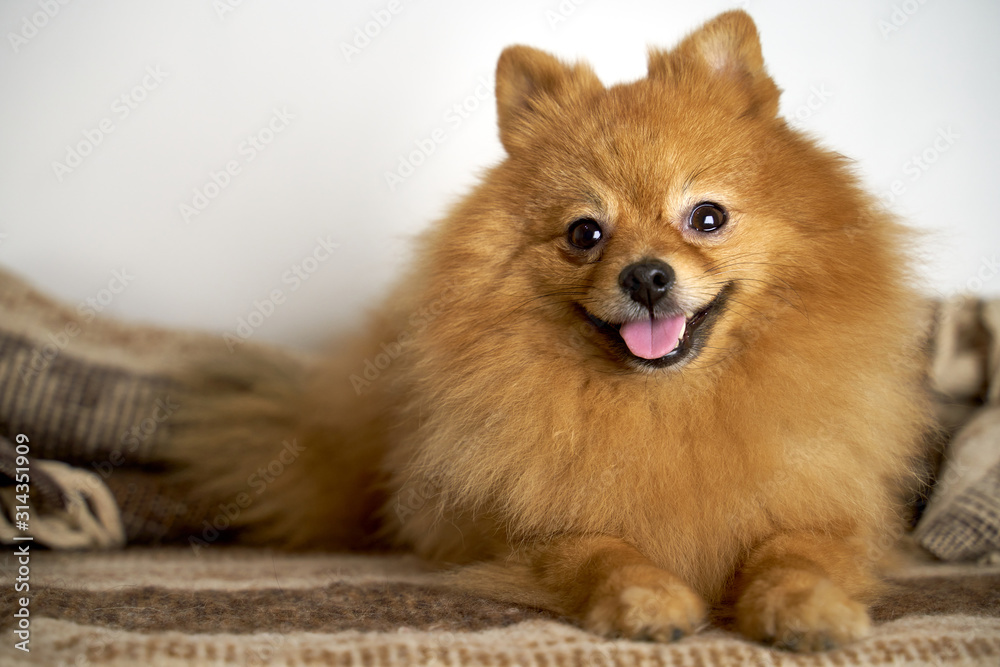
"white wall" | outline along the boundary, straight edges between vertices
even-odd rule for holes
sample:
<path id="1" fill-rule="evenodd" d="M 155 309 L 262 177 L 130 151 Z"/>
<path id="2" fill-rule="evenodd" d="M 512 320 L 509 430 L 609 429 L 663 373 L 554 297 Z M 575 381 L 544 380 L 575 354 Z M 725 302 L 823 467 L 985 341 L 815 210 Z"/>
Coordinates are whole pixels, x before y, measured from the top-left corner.
<path id="1" fill-rule="evenodd" d="M 405 257 L 409 238 L 436 218 L 500 154 L 491 92 L 485 85 L 503 45 L 529 43 L 568 58 L 587 57 L 607 83 L 643 76 L 646 45 L 669 46 L 703 20 L 735 3 L 679 0 L 561 0 L 476 3 L 453 0 L 401 0 L 387 25 L 348 61 L 342 49 L 390 0 L 351 2 L 232 0 L 108 1 L 4 0 L 0 13 L 0 263 L 73 304 L 122 286 L 113 273 L 124 271 L 127 284 L 104 308 L 117 317 L 230 332 L 271 290 L 280 289 L 286 299 L 255 333 L 255 339 L 314 348 L 334 327 L 349 326 L 388 283 Z M 743 1 L 758 23 L 771 73 L 785 92 L 783 111 L 830 146 L 854 158 L 871 189 L 886 193 L 899 180 L 893 208 L 930 233 L 925 247 L 930 288 L 943 294 L 965 289 L 999 294 L 1000 190 L 997 180 L 1000 43 L 1000 4 L 990 0 L 850 0 L 835 2 Z M 383 175 L 439 128 L 444 140 L 406 180 L 391 191 Z M 203 211 L 186 222 L 178 210 L 232 160 L 239 170 Z M 320 236 L 340 245 L 298 288 L 288 271 L 312 253 Z M 257 154 L 244 141 L 273 124 L 280 132 Z M 91 153 L 67 164 L 67 148 L 94 143 Z M 448 110 L 464 101 L 474 109 L 465 119 Z M 928 161 L 919 166 L 912 159 L 926 151 Z"/>

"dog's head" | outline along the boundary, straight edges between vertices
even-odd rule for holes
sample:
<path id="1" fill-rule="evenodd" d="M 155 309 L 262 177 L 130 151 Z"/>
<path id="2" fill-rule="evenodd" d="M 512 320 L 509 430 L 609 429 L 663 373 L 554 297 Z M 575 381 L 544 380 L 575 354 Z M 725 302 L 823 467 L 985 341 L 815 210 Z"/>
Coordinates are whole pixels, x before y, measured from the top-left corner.
<path id="1" fill-rule="evenodd" d="M 568 65 L 541 51 L 519 45 L 505 50 L 498 64 L 497 93 L 500 138 L 509 156 L 497 172 L 504 184 L 507 220 L 516 220 L 524 239 L 518 254 L 533 282 L 530 292 L 549 301 L 562 318 L 576 318 L 589 344 L 628 369 L 680 368 L 695 359 L 734 350 L 751 337 L 747 330 L 799 298 L 794 282 L 798 273 L 818 274 L 811 264 L 822 261 L 831 241 L 824 236 L 860 209 L 856 188 L 836 157 L 819 149 L 778 118 L 778 89 L 765 72 L 755 25 L 746 13 L 735 11 L 718 16 L 670 51 L 650 51 L 647 78 L 606 89 L 587 65 Z"/>

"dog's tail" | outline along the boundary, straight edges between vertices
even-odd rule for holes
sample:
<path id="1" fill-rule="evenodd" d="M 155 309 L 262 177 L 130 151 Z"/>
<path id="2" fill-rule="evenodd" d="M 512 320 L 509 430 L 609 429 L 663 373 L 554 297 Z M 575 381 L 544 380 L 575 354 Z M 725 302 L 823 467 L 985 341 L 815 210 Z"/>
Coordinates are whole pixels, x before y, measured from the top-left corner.
<path id="1" fill-rule="evenodd" d="M 180 385 L 179 408 L 171 421 L 169 443 L 164 454 L 170 466 L 169 480 L 193 500 L 217 510 L 224 527 L 241 542 L 288 548 L 353 548 L 369 546 L 376 531 L 370 520 L 379 502 L 375 476 L 379 453 L 365 423 L 371 417 L 336 367 L 347 362 L 314 360 L 247 344 L 230 354 L 223 352 L 209 355 L 177 373 Z"/>

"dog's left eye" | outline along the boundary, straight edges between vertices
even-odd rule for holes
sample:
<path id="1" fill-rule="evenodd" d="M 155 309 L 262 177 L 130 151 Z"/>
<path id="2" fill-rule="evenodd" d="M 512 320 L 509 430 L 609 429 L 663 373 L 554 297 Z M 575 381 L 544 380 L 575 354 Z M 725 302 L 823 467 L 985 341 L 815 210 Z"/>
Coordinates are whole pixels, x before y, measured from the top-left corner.
<path id="1" fill-rule="evenodd" d="M 717 231 L 726 224 L 727 218 L 725 210 L 720 206 L 711 202 L 703 202 L 695 207 L 691 213 L 689 220 L 689 224 L 691 228 L 699 232 L 708 233 Z"/>
<path id="2" fill-rule="evenodd" d="M 600 225 L 597 221 L 590 218 L 577 219 L 572 223 L 567 232 L 567 238 L 570 244 L 574 247 L 581 250 L 589 250 L 593 248 L 600 242 L 603 237 L 603 232 Z"/>

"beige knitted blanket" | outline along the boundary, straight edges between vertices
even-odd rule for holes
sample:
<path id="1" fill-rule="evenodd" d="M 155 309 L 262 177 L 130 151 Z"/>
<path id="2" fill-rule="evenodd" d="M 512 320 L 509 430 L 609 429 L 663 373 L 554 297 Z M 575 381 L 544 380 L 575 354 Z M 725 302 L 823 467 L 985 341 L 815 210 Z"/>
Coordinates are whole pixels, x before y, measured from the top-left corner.
<path id="1" fill-rule="evenodd" d="M 32 557 L 32 635 L 30 656 L 12 648 L 8 632 L 0 649 L 0 664 L 177 665 L 189 664 L 366 665 L 692 665 L 1000 665 L 1000 568 L 944 565 L 912 567 L 893 578 L 897 588 L 872 610 L 877 623 L 873 637 L 849 647 L 819 655 L 798 655 L 766 648 L 719 629 L 709 629 L 673 645 L 602 640 L 544 612 L 473 597 L 436 587 L 434 578 L 414 557 L 397 555 L 293 555 L 215 546 L 196 555 L 187 548 L 133 548 L 115 552 L 41 552 Z"/>

